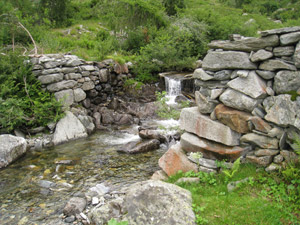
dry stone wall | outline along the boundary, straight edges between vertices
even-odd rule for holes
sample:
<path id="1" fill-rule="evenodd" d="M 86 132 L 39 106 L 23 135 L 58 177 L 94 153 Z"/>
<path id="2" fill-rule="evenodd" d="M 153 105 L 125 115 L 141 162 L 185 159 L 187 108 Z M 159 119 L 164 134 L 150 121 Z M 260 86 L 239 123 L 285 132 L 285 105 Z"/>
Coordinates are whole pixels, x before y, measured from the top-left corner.
<path id="1" fill-rule="evenodd" d="M 196 90 L 195 94 L 197 107 L 184 109 L 180 120 L 181 126 L 186 132 L 181 139 L 181 148 L 187 152 L 202 152 L 204 158 L 211 159 L 221 159 L 234 160 L 240 156 L 245 156 L 246 160 L 267 167 L 267 170 L 277 169 L 286 162 L 297 158 L 293 148 L 293 140 L 300 135 L 300 90 L 300 27 L 292 27 L 265 31 L 261 32 L 261 38 L 248 37 L 246 38 L 239 35 L 233 35 L 231 40 L 223 41 L 214 41 L 209 44 L 210 49 L 203 61 L 202 68 L 196 69 L 193 74 Z"/>

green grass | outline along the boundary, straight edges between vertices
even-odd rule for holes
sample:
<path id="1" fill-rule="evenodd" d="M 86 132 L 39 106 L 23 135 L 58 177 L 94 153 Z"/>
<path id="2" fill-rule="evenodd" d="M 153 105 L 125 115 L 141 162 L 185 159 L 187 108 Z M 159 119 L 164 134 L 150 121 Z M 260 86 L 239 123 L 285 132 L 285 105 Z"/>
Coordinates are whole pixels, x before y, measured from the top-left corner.
<path id="1" fill-rule="evenodd" d="M 201 173 L 196 174 L 191 172 L 185 173 L 179 173 L 174 176 L 170 177 L 169 182 L 173 183 L 179 178 L 185 176 L 198 176 L 201 180 L 199 184 L 183 183 L 178 185 L 188 190 L 192 193 L 193 202 L 193 206 L 197 219 L 197 224 L 259 224 L 300 224 L 299 212 L 300 206 L 293 202 L 286 200 L 288 190 L 288 185 L 281 185 L 283 181 L 278 173 L 268 174 L 261 169 L 257 170 L 256 166 L 249 164 L 242 164 L 240 169 L 230 181 L 235 181 L 243 179 L 247 177 L 251 177 L 247 183 L 241 185 L 235 190 L 229 193 L 227 190 L 227 177 L 222 173 L 215 175 L 209 175 Z M 273 183 L 274 179 L 277 182 Z"/>

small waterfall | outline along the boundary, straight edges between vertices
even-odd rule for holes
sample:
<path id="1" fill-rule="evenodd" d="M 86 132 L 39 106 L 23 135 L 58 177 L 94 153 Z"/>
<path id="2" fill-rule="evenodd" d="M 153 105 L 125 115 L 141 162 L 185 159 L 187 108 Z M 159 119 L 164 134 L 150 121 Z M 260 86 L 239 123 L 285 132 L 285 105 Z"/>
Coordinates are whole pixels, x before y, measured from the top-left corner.
<path id="1" fill-rule="evenodd" d="M 169 77 L 165 76 L 165 82 L 167 95 L 166 96 L 169 100 L 168 99 L 167 104 L 172 105 L 172 104 L 176 104 L 175 100 L 177 96 L 181 95 L 181 81 L 179 80 L 173 79 Z"/>

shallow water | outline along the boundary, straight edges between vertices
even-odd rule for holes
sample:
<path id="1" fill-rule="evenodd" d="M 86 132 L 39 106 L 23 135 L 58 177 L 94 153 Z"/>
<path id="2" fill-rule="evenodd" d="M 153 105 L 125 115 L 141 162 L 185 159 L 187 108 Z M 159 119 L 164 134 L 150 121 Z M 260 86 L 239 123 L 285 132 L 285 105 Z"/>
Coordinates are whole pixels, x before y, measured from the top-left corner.
<path id="1" fill-rule="evenodd" d="M 118 131 L 114 131 L 98 132 L 85 139 L 74 141 L 39 152 L 34 151 L 30 152 L 8 167 L 4 169 L 0 170 L 0 224 L 49 224 L 48 222 L 62 214 L 63 207 L 71 196 L 86 192 L 89 188 L 95 186 L 96 184 L 103 183 L 107 186 L 117 187 L 136 182 L 149 179 L 154 172 L 159 169 L 158 164 L 158 160 L 166 150 L 161 149 L 151 152 L 133 155 L 122 154 L 115 151 L 120 147 L 130 141 L 138 140 L 140 138 L 136 134 L 137 127 L 132 127 Z M 51 183 L 50 187 L 46 186 Z"/>

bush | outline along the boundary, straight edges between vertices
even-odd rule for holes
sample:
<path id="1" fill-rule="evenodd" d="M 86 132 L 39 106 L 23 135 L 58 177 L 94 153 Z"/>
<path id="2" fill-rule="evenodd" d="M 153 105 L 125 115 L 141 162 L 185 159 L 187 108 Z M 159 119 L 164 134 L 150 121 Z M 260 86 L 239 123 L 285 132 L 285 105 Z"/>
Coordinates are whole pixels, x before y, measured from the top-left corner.
<path id="1" fill-rule="evenodd" d="M 0 55 L 0 133 L 5 133 L 13 131 L 15 129 L 20 129 L 24 131 L 31 128 L 47 125 L 49 122 L 56 121 L 62 117 L 62 113 L 61 104 L 55 100 L 55 99 L 50 93 L 42 91 L 40 83 L 38 81 L 31 72 L 31 68 L 29 64 L 24 64 L 25 58 L 11 54 L 9 55 Z"/>

